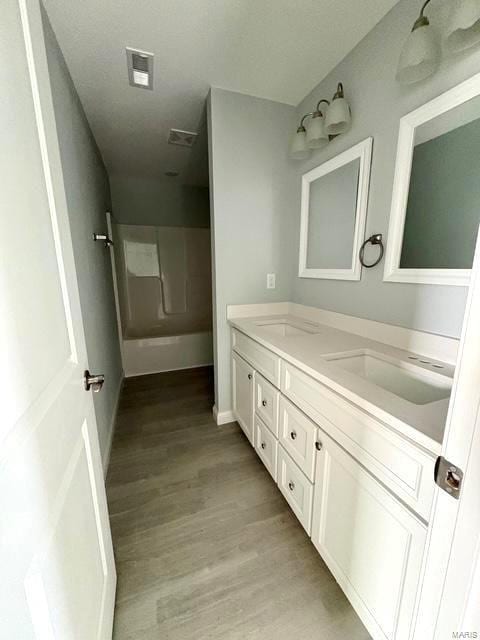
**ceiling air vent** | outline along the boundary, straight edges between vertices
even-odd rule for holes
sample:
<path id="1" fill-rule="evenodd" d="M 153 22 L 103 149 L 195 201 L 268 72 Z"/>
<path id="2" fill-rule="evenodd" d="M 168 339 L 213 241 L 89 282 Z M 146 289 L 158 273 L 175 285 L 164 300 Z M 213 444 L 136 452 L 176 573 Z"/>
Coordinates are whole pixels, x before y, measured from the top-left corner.
<path id="1" fill-rule="evenodd" d="M 146 89 L 153 89 L 153 54 L 146 52 L 132 49 L 127 46 L 126 51 L 129 82 L 131 86 Z"/>
<path id="2" fill-rule="evenodd" d="M 196 132 L 192 132 L 175 129 L 171 129 L 169 133 L 168 139 L 168 143 L 171 144 L 189 147 L 192 147 L 198 135 Z"/>

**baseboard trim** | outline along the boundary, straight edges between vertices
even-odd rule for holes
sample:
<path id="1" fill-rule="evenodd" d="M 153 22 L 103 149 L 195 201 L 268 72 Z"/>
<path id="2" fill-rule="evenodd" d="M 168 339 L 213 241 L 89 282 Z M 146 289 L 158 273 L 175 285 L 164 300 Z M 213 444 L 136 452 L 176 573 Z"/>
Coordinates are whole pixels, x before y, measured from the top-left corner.
<path id="1" fill-rule="evenodd" d="M 194 369 L 213 366 L 213 362 L 204 363 L 179 367 L 166 369 L 159 369 L 151 370 L 135 373 L 126 373 L 124 378 L 130 378 L 142 376 L 151 375 L 159 373 L 165 373 L 178 371 L 182 371 L 190 369 Z"/>
<path id="2" fill-rule="evenodd" d="M 110 460 L 112 446 L 118 412 L 121 393 L 125 379 L 123 371 L 118 385 L 115 403 L 110 424 L 108 440 L 107 445 L 103 458 L 102 463 L 104 478 L 106 478 L 107 473 Z"/>
<path id="3" fill-rule="evenodd" d="M 212 411 L 216 424 L 219 425 L 227 424 L 235 421 L 235 417 L 233 411 L 229 410 L 220 412 L 218 412 L 216 405 L 213 404 Z"/>

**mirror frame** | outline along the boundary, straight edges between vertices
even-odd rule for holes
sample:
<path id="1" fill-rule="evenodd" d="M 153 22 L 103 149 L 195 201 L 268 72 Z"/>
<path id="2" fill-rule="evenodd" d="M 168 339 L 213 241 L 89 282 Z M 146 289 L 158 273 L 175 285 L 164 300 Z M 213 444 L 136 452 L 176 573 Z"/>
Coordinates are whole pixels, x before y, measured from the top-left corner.
<path id="1" fill-rule="evenodd" d="M 392 198 L 383 281 L 424 284 L 468 286 L 471 274 L 471 269 L 448 269 L 444 268 L 420 269 L 400 268 L 400 262 L 407 205 L 409 192 L 411 168 L 413 155 L 415 131 L 417 127 L 480 95 L 480 73 L 479 73 L 428 102 L 404 116 L 400 120 Z"/>
<path id="2" fill-rule="evenodd" d="M 305 278 L 352 280 L 361 280 L 361 264 L 358 256 L 364 236 L 367 212 L 373 138 L 369 137 L 319 166 L 302 175 L 300 240 L 299 257 L 299 268 L 298 277 Z M 357 159 L 358 157 L 360 161 L 355 216 L 355 222 L 351 263 L 350 267 L 345 269 L 331 268 L 307 268 L 309 212 L 310 184 L 319 178 Z"/>

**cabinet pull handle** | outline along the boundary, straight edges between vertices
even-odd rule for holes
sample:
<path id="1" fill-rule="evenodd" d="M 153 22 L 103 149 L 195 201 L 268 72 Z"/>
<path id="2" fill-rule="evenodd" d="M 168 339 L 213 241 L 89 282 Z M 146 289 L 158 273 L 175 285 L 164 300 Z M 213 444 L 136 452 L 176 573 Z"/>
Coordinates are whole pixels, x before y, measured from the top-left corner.
<path id="1" fill-rule="evenodd" d="M 252 378 L 252 374 L 249 373 L 248 375 L 248 379 L 251 380 Z"/>
<path id="2" fill-rule="evenodd" d="M 288 486 L 288 488 L 292 491 L 294 490 L 295 486 L 295 485 L 293 481 L 289 481 Z"/>
<path id="3" fill-rule="evenodd" d="M 264 449 L 266 448 L 266 446 L 265 442 L 262 442 L 261 444 L 261 448 Z"/>
<path id="4" fill-rule="evenodd" d="M 298 434 L 294 431 L 291 431 L 290 434 L 291 439 L 294 440 L 296 439 L 297 435 Z"/>
<path id="5" fill-rule="evenodd" d="M 316 449 L 319 451 L 321 451 L 323 447 L 323 443 L 320 441 L 316 441 L 315 444 Z"/>
<path id="6" fill-rule="evenodd" d="M 267 406 L 267 402 L 266 400 L 262 400 L 262 406 L 265 407 Z"/>

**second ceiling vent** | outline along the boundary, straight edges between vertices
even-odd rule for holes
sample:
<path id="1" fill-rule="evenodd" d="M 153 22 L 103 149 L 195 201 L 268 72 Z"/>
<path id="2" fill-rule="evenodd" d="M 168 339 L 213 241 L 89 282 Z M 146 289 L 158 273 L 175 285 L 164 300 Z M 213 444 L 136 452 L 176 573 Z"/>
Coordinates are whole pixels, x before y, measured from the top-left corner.
<path id="1" fill-rule="evenodd" d="M 141 88 L 153 90 L 153 54 L 141 50 L 137 50 L 127 47 L 126 50 L 129 82 L 131 86 Z"/>

